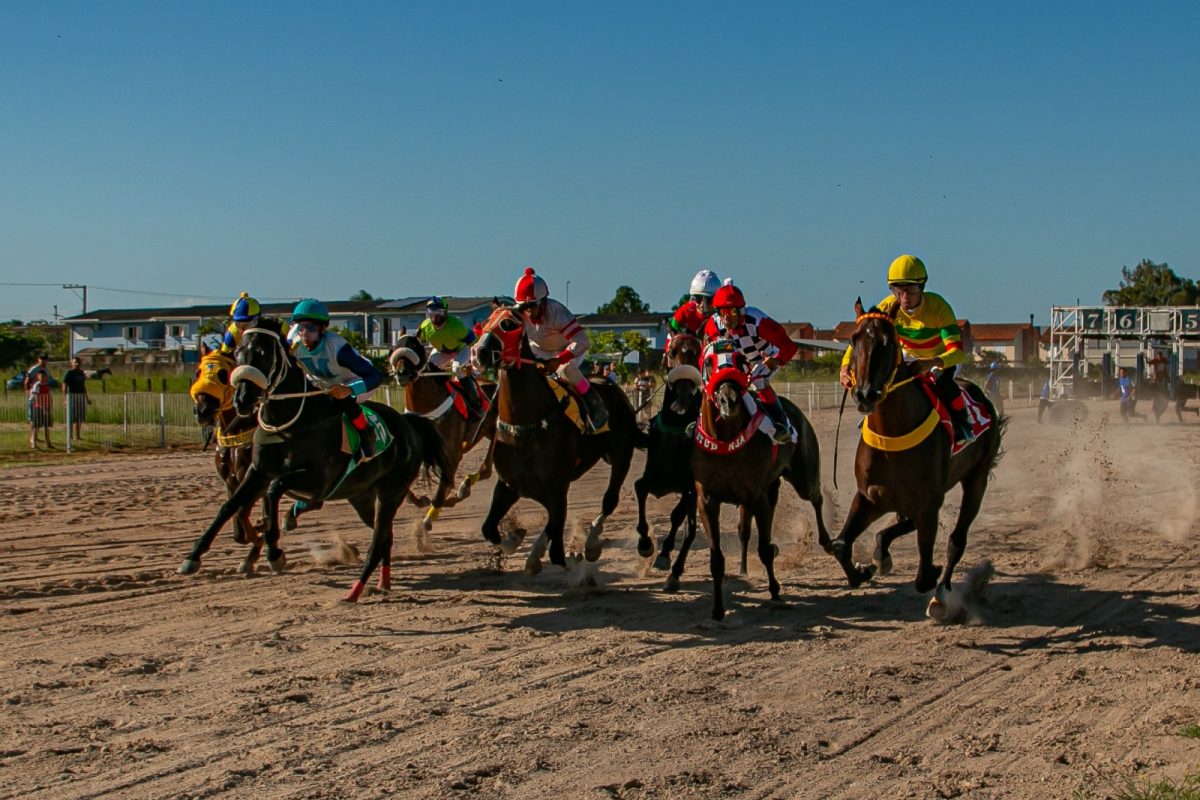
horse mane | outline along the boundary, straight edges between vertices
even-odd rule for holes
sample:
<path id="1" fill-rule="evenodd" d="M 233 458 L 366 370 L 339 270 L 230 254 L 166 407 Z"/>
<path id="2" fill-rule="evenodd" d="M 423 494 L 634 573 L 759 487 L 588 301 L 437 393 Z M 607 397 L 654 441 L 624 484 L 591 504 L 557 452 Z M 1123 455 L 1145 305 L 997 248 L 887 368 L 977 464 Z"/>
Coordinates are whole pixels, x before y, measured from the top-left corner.
<path id="1" fill-rule="evenodd" d="M 271 316 L 261 316 L 255 327 L 268 330 L 282 337 L 285 335 L 284 323 L 280 318 Z"/>

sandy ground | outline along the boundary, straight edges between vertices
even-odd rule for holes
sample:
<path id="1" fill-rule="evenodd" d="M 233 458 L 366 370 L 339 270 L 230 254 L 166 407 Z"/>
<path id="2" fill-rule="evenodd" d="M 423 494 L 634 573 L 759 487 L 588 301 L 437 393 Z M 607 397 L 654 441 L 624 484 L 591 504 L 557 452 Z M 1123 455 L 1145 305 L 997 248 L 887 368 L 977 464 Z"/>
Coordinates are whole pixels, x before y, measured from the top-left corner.
<path id="1" fill-rule="evenodd" d="M 1196 542 L 1199 425 L 1124 423 L 1103 403 L 1083 423 L 1039 426 L 1031 410 L 1014 411 L 1006 451 L 969 542 L 962 573 L 990 559 L 997 575 L 968 625 L 936 625 L 910 585 L 917 565 L 911 536 L 896 545 L 896 572 L 860 590 L 847 590 L 835 562 L 815 547 L 811 511 L 785 487 L 777 524 L 784 603 L 769 603 L 762 569 L 752 553 L 748 577 L 737 578 L 737 540 L 728 538 L 730 616 L 713 624 L 706 547 L 701 533 L 679 594 L 662 593 L 663 578 L 636 555 L 632 479 L 606 532 L 598 589 L 575 589 L 558 568 L 529 579 L 522 572 L 524 549 L 498 569 L 478 531 L 491 486 L 442 516 L 425 555 L 408 538 L 417 511 L 401 510 L 394 591 L 349 607 L 339 603 L 357 568 L 319 563 L 337 534 L 364 549 L 369 536 L 343 502 L 310 517 L 284 541 L 292 563 L 284 575 L 237 576 L 240 549 L 224 532 L 196 578 L 174 573 L 222 492 L 207 454 L 134 455 L 6 469 L 0 473 L 0 796 L 27 798 L 369 798 L 378 797 L 763 798 L 1104 797 L 1135 780 L 1177 779 L 1200 770 L 1200 740 L 1179 735 L 1184 725 L 1200 722 L 1200 548 Z M 572 490 L 572 507 L 582 521 L 597 512 L 604 465 Z M 853 419 L 842 432 L 838 523 L 850 497 Z M 816 417 L 829 491 L 835 416 Z M 660 537 L 672 502 L 663 498 L 650 506 Z M 943 537 L 957 510 L 957 489 L 943 512 Z M 522 519 L 536 525 L 541 511 L 522 503 Z"/>

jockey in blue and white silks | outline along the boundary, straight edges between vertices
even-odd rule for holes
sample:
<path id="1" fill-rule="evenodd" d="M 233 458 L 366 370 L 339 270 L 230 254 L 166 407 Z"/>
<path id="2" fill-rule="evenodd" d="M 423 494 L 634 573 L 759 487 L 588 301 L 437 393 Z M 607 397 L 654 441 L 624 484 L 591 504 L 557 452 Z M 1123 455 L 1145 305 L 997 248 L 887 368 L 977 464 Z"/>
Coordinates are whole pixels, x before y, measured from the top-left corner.
<path id="1" fill-rule="evenodd" d="M 383 375 L 371 362 L 360 354 L 339 334 L 328 332 L 329 316 L 327 308 L 318 300 L 306 299 L 297 304 L 292 315 L 293 326 L 288 335 L 289 348 L 311 381 L 329 390 L 337 411 L 343 414 L 360 434 L 360 450 L 363 457 L 368 459 L 374 456 L 374 433 L 357 403 L 383 382 Z"/>

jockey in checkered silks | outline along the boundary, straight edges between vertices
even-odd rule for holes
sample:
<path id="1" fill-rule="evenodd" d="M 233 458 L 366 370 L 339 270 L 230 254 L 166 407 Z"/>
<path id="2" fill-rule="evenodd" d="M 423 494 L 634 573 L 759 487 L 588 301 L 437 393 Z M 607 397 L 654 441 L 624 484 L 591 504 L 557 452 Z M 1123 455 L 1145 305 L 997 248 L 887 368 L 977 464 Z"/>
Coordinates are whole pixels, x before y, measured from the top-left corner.
<path id="1" fill-rule="evenodd" d="M 773 439 L 781 444 L 792 440 L 785 412 L 777 395 L 769 383 L 770 377 L 796 354 L 798 347 L 789 337 L 781 325 L 757 308 L 747 306 L 742 292 L 728 279 L 714 294 L 712 304 L 716 313 L 706 321 L 703 331 L 705 345 L 720 338 L 732 341 L 745 358 L 751 376 L 751 386 L 760 404 L 770 417 L 775 429 Z"/>
<path id="2" fill-rule="evenodd" d="M 470 362 L 470 345 L 476 341 L 476 334 L 456 316 L 449 314 L 447 301 L 441 297 L 435 296 L 428 301 L 426 307 L 426 318 L 419 326 L 417 338 L 430 347 L 429 364 L 437 370 L 449 372 L 458 378 L 465 401 L 472 415 L 480 415 L 482 409 Z"/>

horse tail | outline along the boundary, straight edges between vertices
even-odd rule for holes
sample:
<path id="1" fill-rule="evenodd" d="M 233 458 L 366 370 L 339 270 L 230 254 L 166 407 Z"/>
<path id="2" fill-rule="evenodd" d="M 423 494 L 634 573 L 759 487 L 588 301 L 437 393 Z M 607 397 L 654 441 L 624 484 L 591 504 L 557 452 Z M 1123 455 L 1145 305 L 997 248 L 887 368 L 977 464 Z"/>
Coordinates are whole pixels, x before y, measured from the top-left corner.
<path id="1" fill-rule="evenodd" d="M 451 478 L 451 473 L 445 451 L 445 447 L 441 436 L 432 422 L 422 416 L 405 413 L 404 417 L 408 422 L 418 442 L 417 454 L 419 466 L 423 467 L 427 478 L 431 474 L 439 480 Z"/>

